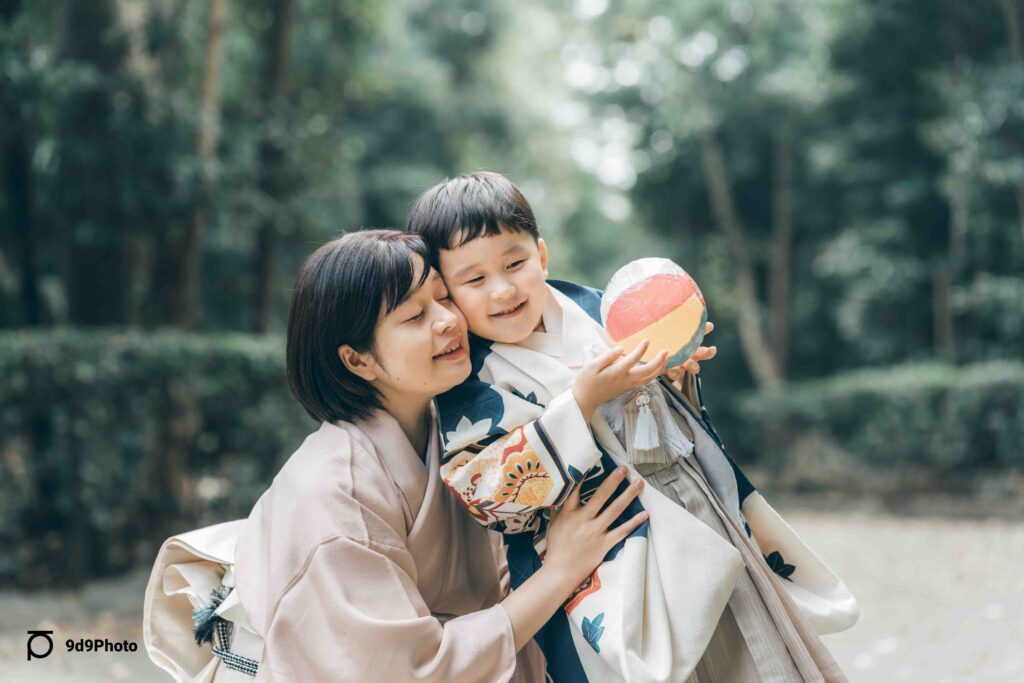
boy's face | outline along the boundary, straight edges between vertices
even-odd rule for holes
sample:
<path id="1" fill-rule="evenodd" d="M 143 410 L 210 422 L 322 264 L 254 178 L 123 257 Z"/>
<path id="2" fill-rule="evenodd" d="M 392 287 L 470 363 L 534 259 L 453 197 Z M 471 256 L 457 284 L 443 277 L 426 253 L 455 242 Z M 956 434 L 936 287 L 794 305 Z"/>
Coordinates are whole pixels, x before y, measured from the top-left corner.
<path id="1" fill-rule="evenodd" d="M 441 250 L 439 256 L 441 273 L 452 298 L 467 320 L 470 331 L 483 338 L 504 343 L 520 343 L 539 326 L 546 297 L 547 249 L 542 238 L 535 241 L 529 233 L 503 230 L 498 235 L 480 237 L 453 249 Z"/>

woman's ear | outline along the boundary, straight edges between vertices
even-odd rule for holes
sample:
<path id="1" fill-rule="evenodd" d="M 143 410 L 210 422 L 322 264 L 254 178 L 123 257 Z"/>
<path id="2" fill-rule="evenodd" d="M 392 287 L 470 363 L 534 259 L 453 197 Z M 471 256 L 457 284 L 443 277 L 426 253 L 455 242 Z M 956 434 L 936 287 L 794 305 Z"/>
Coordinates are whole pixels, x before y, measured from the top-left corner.
<path id="1" fill-rule="evenodd" d="M 346 344 L 338 347 L 338 355 L 344 366 L 355 375 L 369 382 L 375 381 L 378 377 L 377 365 L 371 353 L 359 353 L 349 345 Z"/>
<path id="2" fill-rule="evenodd" d="M 537 243 L 538 250 L 540 259 L 540 263 L 544 272 L 546 278 L 548 275 L 548 251 L 543 238 L 538 238 Z"/>

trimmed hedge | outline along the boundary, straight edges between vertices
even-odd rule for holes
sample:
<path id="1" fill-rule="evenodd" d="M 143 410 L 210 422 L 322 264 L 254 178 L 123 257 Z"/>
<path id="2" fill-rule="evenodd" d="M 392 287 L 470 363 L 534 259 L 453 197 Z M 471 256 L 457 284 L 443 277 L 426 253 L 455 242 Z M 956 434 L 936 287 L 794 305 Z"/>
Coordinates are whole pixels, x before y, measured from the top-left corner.
<path id="1" fill-rule="evenodd" d="M 138 562 L 151 562 L 160 541 L 170 533 L 247 514 L 284 460 L 316 426 L 290 394 L 284 372 L 283 338 L 239 335 L 207 336 L 170 333 L 52 331 L 0 333 L 0 583 L 33 587 L 76 583 L 89 577 L 121 571 Z"/>
<path id="2" fill-rule="evenodd" d="M 1024 363 L 1009 361 L 957 366 L 938 364 L 914 364 L 845 373 L 827 379 L 794 384 L 780 390 L 754 393 L 740 403 L 740 413 L 749 424 L 737 433 L 737 450 L 788 485 L 797 487 L 876 491 L 930 490 L 935 488 L 968 489 L 975 475 L 1024 471 Z"/>
<path id="3" fill-rule="evenodd" d="M 35 587 L 66 585 L 152 561 L 158 544 L 171 533 L 246 515 L 286 458 L 316 426 L 290 394 L 284 373 L 284 343 L 282 337 L 62 330 L 0 333 L 0 585 Z M 980 472 L 1024 472 L 1024 363 L 1002 362 L 959 367 L 924 364 L 855 372 L 742 397 L 725 405 L 710 385 L 704 393 L 726 443 L 741 462 L 765 473 L 774 492 L 782 488 L 895 492 L 961 483 Z"/>

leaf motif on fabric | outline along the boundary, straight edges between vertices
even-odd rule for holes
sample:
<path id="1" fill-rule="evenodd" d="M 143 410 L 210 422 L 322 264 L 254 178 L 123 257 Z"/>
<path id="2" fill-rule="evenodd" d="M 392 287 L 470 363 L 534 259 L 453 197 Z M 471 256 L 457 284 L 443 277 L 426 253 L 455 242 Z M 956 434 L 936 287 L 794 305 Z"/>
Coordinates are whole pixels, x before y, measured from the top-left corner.
<path id="1" fill-rule="evenodd" d="M 605 628 L 601 625 L 604 617 L 604 612 L 601 612 L 592 622 L 588 618 L 584 617 L 582 624 L 582 631 L 584 638 L 596 652 L 600 653 L 599 642 Z"/>
<path id="2" fill-rule="evenodd" d="M 787 564 L 779 551 L 774 551 L 764 557 L 770 569 L 784 579 L 792 582 L 791 576 L 795 570 L 795 565 Z"/>

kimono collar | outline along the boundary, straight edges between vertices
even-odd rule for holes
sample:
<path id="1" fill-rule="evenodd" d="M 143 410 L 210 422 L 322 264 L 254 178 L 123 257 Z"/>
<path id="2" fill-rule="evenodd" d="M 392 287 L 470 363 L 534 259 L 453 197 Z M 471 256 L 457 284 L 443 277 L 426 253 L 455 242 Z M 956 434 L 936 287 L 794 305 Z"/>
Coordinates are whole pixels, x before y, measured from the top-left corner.
<path id="1" fill-rule="evenodd" d="M 422 507 L 428 483 L 428 467 L 438 463 L 438 441 L 437 422 L 432 403 L 426 460 L 426 466 L 402 430 L 396 419 L 383 409 L 377 409 L 366 419 L 355 423 L 372 444 L 384 469 L 389 473 L 402 494 L 404 500 L 403 509 L 407 529 L 411 529 Z"/>
<path id="2" fill-rule="evenodd" d="M 558 307 L 559 313 L 560 330 L 546 329 L 549 333 L 560 336 L 562 349 L 561 360 L 569 368 L 579 368 L 597 352 L 611 347 L 611 343 L 603 328 L 593 319 L 575 302 L 564 294 L 548 284 L 548 296 L 545 306 L 545 327 L 547 328 L 547 316 L 548 306 Z"/>
<path id="3" fill-rule="evenodd" d="M 545 328 L 544 332 L 534 331 L 518 345 L 531 350 L 559 360 L 563 359 L 562 330 L 562 307 L 549 291 L 545 297 L 545 301 L 542 313 L 542 320 Z"/>

